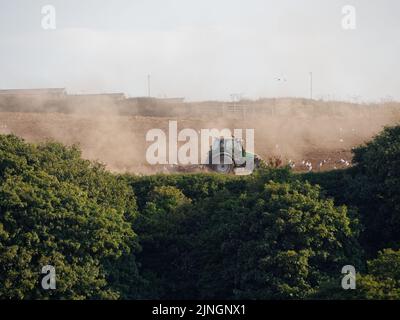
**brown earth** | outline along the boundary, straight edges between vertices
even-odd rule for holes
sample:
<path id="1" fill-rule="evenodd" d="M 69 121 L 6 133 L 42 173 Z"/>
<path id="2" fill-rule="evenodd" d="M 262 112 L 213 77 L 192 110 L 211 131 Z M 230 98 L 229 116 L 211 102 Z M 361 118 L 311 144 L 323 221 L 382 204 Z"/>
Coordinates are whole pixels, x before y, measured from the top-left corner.
<path id="1" fill-rule="evenodd" d="M 295 162 L 295 170 L 304 171 L 309 170 L 305 163 L 310 162 L 314 171 L 347 167 L 351 161 L 351 149 L 369 140 L 385 126 L 398 123 L 400 119 L 392 114 L 384 114 L 376 112 L 369 115 L 333 116 L 304 117 L 298 116 L 270 116 L 254 117 L 243 120 L 169 118 L 163 117 L 123 116 L 110 114 L 92 115 L 75 114 L 51 113 L 32 113 L 0 112 L 0 134 L 13 133 L 24 138 L 30 142 L 40 142 L 48 140 L 55 140 L 68 145 L 79 144 L 85 158 L 102 162 L 111 170 L 118 172 L 129 172 L 141 174 L 147 174 L 156 172 L 175 171 L 169 166 L 151 166 L 146 161 L 146 149 L 151 143 L 146 142 L 145 137 L 148 130 L 156 128 L 162 129 L 168 136 L 168 120 L 178 120 L 178 130 L 185 128 L 192 128 L 196 130 L 211 128 L 231 128 L 255 128 L 255 152 L 265 160 L 276 157 L 281 158 L 284 165 L 290 161 Z"/>

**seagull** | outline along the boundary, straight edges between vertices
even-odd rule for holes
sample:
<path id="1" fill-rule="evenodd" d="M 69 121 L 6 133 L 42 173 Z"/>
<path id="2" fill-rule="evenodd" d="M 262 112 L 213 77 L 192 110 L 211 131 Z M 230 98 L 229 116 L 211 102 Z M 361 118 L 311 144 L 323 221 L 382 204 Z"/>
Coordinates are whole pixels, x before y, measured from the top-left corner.
<path id="1" fill-rule="evenodd" d="M 281 82 L 287 82 L 287 79 L 284 77 L 278 77 L 277 76 L 276 81 Z"/>

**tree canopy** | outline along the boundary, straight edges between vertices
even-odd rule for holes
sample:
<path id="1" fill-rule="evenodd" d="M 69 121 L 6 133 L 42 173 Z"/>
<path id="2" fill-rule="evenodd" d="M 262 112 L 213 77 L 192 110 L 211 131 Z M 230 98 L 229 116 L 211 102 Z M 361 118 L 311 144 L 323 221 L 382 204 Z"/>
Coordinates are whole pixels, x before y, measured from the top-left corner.
<path id="1" fill-rule="evenodd" d="M 12 135 L 0 135 L 0 299 L 299 299 L 317 298 L 324 299 L 400 299 L 399 244 L 400 211 L 400 126 L 386 129 L 372 141 L 354 150 L 354 166 L 348 169 L 319 173 L 295 174 L 288 168 L 262 168 L 250 176 L 240 177 L 215 174 L 189 174 L 138 176 L 130 174 L 119 175 L 108 172 L 102 164 L 82 159 L 78 146 L 66 146 L 53 142 L 34 144 Z M 353 265 L 357 271 L 357 290 L 343 290 L 340 284 L 341 270 L 344 265 Z M 42 269 L 46 265 L 55 266 L 57 290 L 45 290 L 41 287 Z"/>

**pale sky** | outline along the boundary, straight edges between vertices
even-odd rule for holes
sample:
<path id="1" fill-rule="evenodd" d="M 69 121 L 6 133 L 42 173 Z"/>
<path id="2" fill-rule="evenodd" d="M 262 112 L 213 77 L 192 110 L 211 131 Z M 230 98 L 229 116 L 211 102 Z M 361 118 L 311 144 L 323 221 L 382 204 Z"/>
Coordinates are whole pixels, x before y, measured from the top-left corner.
<path id="1" fill-rule="evenodd" d="M 70 93 L 97 92 L 124 92 L 130 96 L 147 96 L 147 75 L 151 73 L 151 91 L 153 96 L 184 97 L 188 100 L 229 100 L 232 93 L 241 93 L 245 98 L 272 97 L 309 97 L 309 72 L 313 72 L 315 98 L 347 99 L 358 96 L 364 101 L 376 101 L 389 96 L 400 101 L 400 1 L 392 0 L 195 0 L 0 0 L 0 88 L 66 87 Z M 56 30 L 44 30 L 41 23 L 43 16 L 41 12 L 43 5 L 53 5 L 56 10 Z M 353 5 L 356 10 L 356 30 L 342 29 L 343 5 Z"/>

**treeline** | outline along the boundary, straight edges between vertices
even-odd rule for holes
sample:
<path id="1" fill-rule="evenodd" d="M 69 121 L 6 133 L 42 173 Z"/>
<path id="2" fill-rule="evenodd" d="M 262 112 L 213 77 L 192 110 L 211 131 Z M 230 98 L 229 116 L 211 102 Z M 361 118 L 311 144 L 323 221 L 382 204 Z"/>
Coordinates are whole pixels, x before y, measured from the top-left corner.
<path id="1" fill-rule="evenodd" d="M 246 177 L 225 176 L 213 174 L 161 175 L 150 176 L 116 175 L 107 172 L 102 165 L 81 159 L 80 148 L 64 146 L 58 143 L 30 144 L 15 136 L 0 135 L 0 299 L 275 299 L 348 298 L 375 299 L 400 298 L 400 192 L 400 126 L 386 129 L 370 143 L 355 150 L 355 166 L 348 170 L 314 174 L 294 174 L 287 168 L 278 169 L 266 168 Z M 344 291 L 341 286 L 341 270 L 344 265 L 353 265 L 357 272 L 357 289 Z M 41 267 L 49 264 L 56 268 L 57 290 L 44 290 L 41 286 Z"/>

